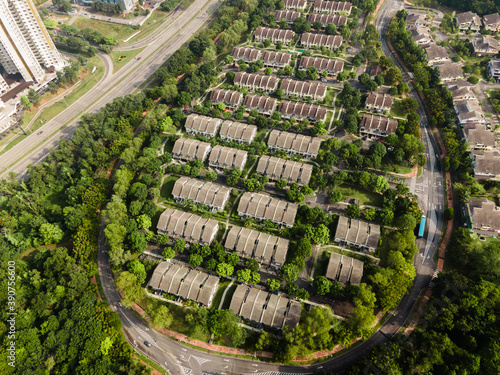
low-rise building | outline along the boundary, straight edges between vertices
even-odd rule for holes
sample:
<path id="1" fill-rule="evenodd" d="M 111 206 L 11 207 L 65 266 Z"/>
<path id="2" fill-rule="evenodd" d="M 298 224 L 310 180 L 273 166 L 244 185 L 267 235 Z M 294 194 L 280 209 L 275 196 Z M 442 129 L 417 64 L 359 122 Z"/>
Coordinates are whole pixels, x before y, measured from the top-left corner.
<path id="1" fill-rule="evenodd" d="M 192 114 L 187 117 L 185 124 L 185 128 L 187 133 L 191 135 L 200 135 L 209 138 L 215 137 L 222 122 L 222 120 L 218 118 L 212 118 L 212 117 L 195 114 Z"/>
<path id="2" fill-rule="evenodd" d="M 287 10 L 297 9 L 301 10 L 305 10 L 305 9 L 307 5 L 307 0 L 284 0 L 284 9 Z"/>
<path id="3" fill-rule="evenodd" d="M 363 274 L 363 262 L 359 260 L 336 253 L 332 252 L 330 255 L 329 261 L 325 277 L 326 276 L 329 280 L 338 281 L 344 286 L 348 284 L 353 285 L 360 285 Z"/>
<path id="4" fill-rule="evenodd" d="M 266 96 L 249 94 L 246 96 L 243 104 L 247 111 L 251 111 L 252 109 L 256 109 L 260 114 L 269 116 L 273 113 L 277 105 L 277 99 Z"/>
<path id="5" fill-rule="evenodd" d="M 322 23 L 322 27 L 324 28 L 329 24 L 333 24 L 337 26 L 337 27 L 343 25 L 347 25 L 348 19 L 347 17 L 338 15 L 336 14 L 325 14 L 311 13 L 308 17 L 308 21 L 312 24 L 318 21 Z"/>
<path id="6" fill-rule="evenodd" d="M 464 78 L 461 64 L 457 63 L 449 62 L 434 65 L 434 68 L 438 69 L 440 74 L 441 82 L 445 82 L 462 79 Z"/>
<path id="7" fill-rule="evenodd" d="M 324 47 L 333 51 L 337 50 L 342 44 L 342 37 L 338 35 L 330 35 L 314 33 L 308 33 L 303 33 L 301 37 L 301 45 L 306 48 L 310 48 L 315 47 L 319 48 Z"/>
<path id="8" fill-rule="evenodd" d="M 279 268 L 284 264 L 289 246 L 289 240 L 252 230 L 243 227 L 233 226 L 227 235 L 224 246 L 227 250 L 236 252 L 241 258 L 250 259 L 255 259 L 258 263 Z"/>
<path id="9" fill-rule="evenodd" d="M 406 19 L 406 23 L 408 28 L 417 27 L 425 27 L 429 26 L 430 22 L 430 20 L 428 19 L 426 14 L 422 13 L 408 13 Z"/>
<path id="10" fill-rule="evenodd" d="M 293 10 L 278 10 L 276 11 L 275 12 L 275 18 L 278 22 L 282 20 L 283 19 L 285 19 L 287 23 L 291 24 L 292 23 L 301 16 L 301 13 Z"/>
<path id="11" fill-rule="evenodd" d="M 500 15 L 497 13 L 493 14 L 485 15 L 483 17 L 483 24 L 485 29 L 494 32 L 499 32 L 500 30 Z"/>
<path id="12" fill-rule="evenodd" d="M 275 76 L 269 76 L 253 73 L 237 72 L 233 80 L 235 85 L 239 87 L 243 87 L 251 91 L 258 91 L 271 92 L 275 91 L 278 85 L 279 79 Z"/>
<path id="13" fill-rule="evenodd" d="M 215 88 L 217 89 L 212 90 L 210 97 L 211 102 L 215 105 L 221 103 L 225 104 L 227 108 L 235 109 L 239 107 L 243 101 L 243 93 L 233 90 L 219 89 Z"/>
<path id="14" fill-rule="evenodd" d="M 277 28 L 260 27 L 260 26 L 255 29 L 253 33 L 255 40 L 259 42 L 263 42 L 267 39 L 270 39 L 271 43 L 275 44 L 280 41 L 283 45 L 289 45 L 295 35 L 295 32 L 291 30 L 285 30 Z"/>
<path id="15" fill-rule="evenodd" d="M 359 127 L 361 136 L 371 137 L 385 137 L 396 132 L 398 125 L 397 120 L 386 117 L 370 114 L 365 114 L 363 117 Z"/>
<path id="16" fill-rule="evenodd" d="M 255 138 L 257 131 L 257 127 L 254 125 L 246 124 L 229 120 L 227 120 L 222 123 L 219 133 L 219 136 L 225 141 L 241 143 L 250 144 Z"/>
<path id="17" fill-rule="evenodd" d="M 306 81 L 300 81 L 292 79 L 283 79 L 280 85 L 280 89 L 283 90 L 284 94 L 290 97 L 292 95 L 300 99 L 311 99 L 316 101 L 324 99 L 326 95 L 327 91 L 327 85 L 323 83 L 315 81 L 308 82 Z"/>
<path id="18" fill-rule="evenodd" d="M 282 200 L 273 198 L 266 194 L 248 192 L 243 194 L 240 200 L 237 211 L 239 216 L 246 218 L 250 217 L 260 221 L 268 220 L 281 226 L 285 226 L 289 228 L 293 226 L 299 205 Z"/>
<path id="19" fill-rule="evenodd" d="M 317 155 L 321 145 L 322 139 L 318 137 L 312 137 L 294 133 L 272 130 L 269 137 L 268 146 L 271 151 L 282 150 L 291 155 L 299 155 L 308 158 L 315 158 Z"/>
<path id="20" fill-rule="evenodd" d="M 188 161 L 199 160 L 204 161 L 210 152 L 211 146 L 209 143 L 203 142 L 197 140 L 185 138 L 179 138 L 174 144 L 172 152 L 172 157 L 178 159 Z"/>
<path id="21" fill-rule="evenodd" d="M 276 68 L 283 68 L 291 62 L 292 56 L 291 54 L 283 52 L 271 51 L 264 51 L 263 55 L 262 56 L 262 60 L 264 64 L 264 66 Z"/>
<path id="22" fill-rule="evenodd" d="M 271 180 L 275 180 L 284 179 L 288 184 L 295 183 L 302 185 L 307 185 L 309 182 L 312 174 L 313 166 L 309 164 L 273 157 L 274 156 L 263 155 L 259 160 L 256 171 L 256 173 L 267 176 Z"/>
<path id="23" fill-rule="evenodd" d="M 176 239 L 178 238 L 183 239 L 188 242 L 198 243 L 202 245 L 210 245 L 213 240 L 214 240 L 219 229 L 219 224 L 217 220 L 203 218 L 194 214 L 178 210 L 167 208 L 160 216 L 157 226 L 157 230 L 158 234 L 166 234 L 170 237 Z"/>
<path id="24" fill-rule="evenodd" d="M 410 29 L 409 29 L 411 33 L 412 37 L 412 38 L 417 45 L 422 46 L 430 44 L 433 41 L 430 35 L 424 27 L 417 26 Z"/>
<path id="25" fill-rule="evenodd" d="M 470 149 L 483 150 L 492 150 L 496 148 L 496 144 L 497 138 L 494 132 L 488 129 L 485 125 L 479 124 L 468 124 L 463 127 L 465 140 L 469 143 Z"/>
<path id="26" fill-rule="evenodd" d="M 300 121 L 306 119 L 313 122 L 318 121 L 325 121 L 327 116 L 327 108 L 319 105 L 306 103 L 283 100 L 280 104 L 278 110 L 281 115 L 283 119 L 289 119 L 293 118 Z"/>
<path id="27" fill-rule="evenodd" d="M 207 181 L 185 177 L 181 177 L 176 181 L 172 190 L 172 195 L 178 204 L 186 200 L 190 200 L 197 204 L 202 204 L 208 206 L 214 212 L 223 211 L 230 195 L 231 189 L 222 185 L 215 184 Z"/>
<path id="28" fill-rule="evenodd" d="M 456 26 L 462 31 L 466 31 L 470 30 L 475 31 L 479 31 L 481 26 L 481 20 L 479 16 L 475 13 L 469 11 L 462 13 L 456 15 L 455 22 Z"/>
<path id="29" fill-rule="evenodd" d="M 500 179 L 500 152 L 497 150 L 475 150 L 471 151 L 470 156 L 476 179 L 492 179 L 496 180 Z"/>
<path id="30" fill-rule="evenodd" d="M 491 236 L 495 237 L 500 235 L 500 207 L 493 202 L 485 198 L 479 199 L 472 199 L 468 201 L 467 206 L 468 215 L 470 219 L 471 229 L 474 233 L 483 236 Z"/>
<path id="31" fill-rule="evenodd" d="M 448 88 L 452 95 L 453 101 L 470 100 L 477 100 L 477 99 L 474 93 L 469 86 L 452 86 Z"/>
<path id="32" fill-rule="evenodd" d="M 217 145 L 213 147 L 213 148 L 210 154 L 209 161 L 209 166 L 215 169 L 219 170 L 232 169 L 236 169 L 243 170 L 247 161 L 247 151 Z"/>
<path id="33" fill-rule="evenodd" d="M 282 294 L 278 295 L 260 289 L 241 284 L 236 289 L 233 294 L 229 308 L 244 319 L 260 325 L 265 325 L 280 330 L 287 326 L 292 329 L 298 324 L 300 317 L 302 305 L 300 302 L 291 299 Z"/>
<path id="34" fill-rule="evenodd" d="M 479 38 L 474 38 L 472 41 L 473 48 L 474 50 L 474 54 L 481 56 L 484 55 L 497 55 L 500 51 L 500 42 L 493 37 L 488 35 L 484 35 L 483 37 Z"/>
<path id="35" fill-rule="evenodd" d="M 491 59 L 489 63 L 488 64 L 488 70 L 489 76 L 497 81 L 497 82 L 500 81 L 500 59 Z"/>
<path id="36" fill-rule="evenodd" d="M 431 43 L 425 46 L 424 45 L 425 59 L 430 66 L 440 63 L 450 62 L 450 59 L 445 47 L 439 46 L 435 43 Z"/>
<path id="37" fill-rule="evenodd" d="M 365 108 L 370 111 L 389 112 L 391 109 L 394 101 L 394 97 L 390 95 L 381 93 L 374 92 L 370 92 L 366 100 L 365 104 Z"/>
<path id="38" fill-rule="evenodd" d="M 350 15 L 352 9 L 352 5 L 350 2 L 336 1 L 316 0 L 314 4 L 314 12 L 317 13 L 338 14 L 344 11 L 346 15 Z"/>
<path id="39" fill-rule="evenodd" d="M 382 67 L 381 69 L 380 65 L 374 65 L 370 70 L 370 78 L 373 79 L 378 75 L 382 73 Z"/>
<path id="40" fill-rule="evenodd" d="M 345 216 L 340 216 L 335 235 L 335 241 L 339 243 L 342 246 L 351 246 L 359 248 L 362 250 L 375 251 L 378 245 L 380 237 L 380 226 L 366 222 L 349 218 Z"/>
<path id="41" fill-rule="evenodd" d="M 191 300 L 208 307 L 212 302 L 218 288 L 219 280 L 217 276 L 189 268 L 181 264 L 174 263 L 170 261 L 162 261 L 157 266 L 148 284 L 155 291 L 161 293 L 166 293 L 180 297 L 186 300 Z"/>
<path id="42" fill-rule="evenodd" d="M 458 123 L 462 125 L 473 123 L 486 124 L 486 119 L 482 110 L 482 109 L 477 100 L 459 100 L 454 103 L 454 108 L 457 115 Z"/>
<path id="43" fill-rule="evenodd" d="M 258 49 L 251 48 L 245 47 L 234 47 L 232 51 L 231 56 L 237 61 L 241 59 L 248 63 L 257 61 L 260 57 L 262 52 Z"/>
<path id="44" fill-rule="evenodd" d="M 344 62 L 340 60 L 330 59 L 318 57 L 306 56 L 302 56 L 299 65 L 299 69 L 303 70 L 307 70 L 307 68 L 312 66 L 316 68 L 320 73 L 327 71 L 330 76 L 336 77 L 338 73 L 342 72 L 344 67 Z"/>

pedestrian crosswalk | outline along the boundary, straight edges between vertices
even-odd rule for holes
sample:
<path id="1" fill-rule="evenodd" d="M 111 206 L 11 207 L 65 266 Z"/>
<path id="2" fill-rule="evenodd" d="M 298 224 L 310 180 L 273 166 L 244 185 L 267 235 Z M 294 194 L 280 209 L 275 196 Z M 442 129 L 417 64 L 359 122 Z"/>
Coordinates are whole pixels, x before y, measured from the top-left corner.
<path id="1" fill-rule="evenodd" d="M 126 316 L 126 318 L 130 324 L 140 335 L 144 340 L 149 342 L 154 346 L 158 348 L 160 348 L 158 345 L 149 334 L 140 328 L 135 324 Z"/>
<path id="2" fill-rule="evenodd" d="M 192 373 L 192 369 L 186 367 L 180 366 L 182 370 L 185 375 L 191 375 Z"/>

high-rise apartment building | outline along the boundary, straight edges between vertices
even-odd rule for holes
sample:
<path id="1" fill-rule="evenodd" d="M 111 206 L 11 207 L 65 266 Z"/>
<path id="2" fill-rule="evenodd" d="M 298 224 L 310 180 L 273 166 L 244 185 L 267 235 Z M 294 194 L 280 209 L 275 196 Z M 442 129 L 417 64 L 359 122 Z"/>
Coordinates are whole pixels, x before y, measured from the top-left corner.
<path id="1" fill-rule="evenodd" d="M 32 1 L 30 0 L 0 0 L 0 63 L 8 74 L 20 73 L 25 81 L 35 81 L 42 80 L 44 76 L 44 71 L 41 65 L 47 69 L 61 70 L 64 65 L 64 62 L 51 39 Z"/>

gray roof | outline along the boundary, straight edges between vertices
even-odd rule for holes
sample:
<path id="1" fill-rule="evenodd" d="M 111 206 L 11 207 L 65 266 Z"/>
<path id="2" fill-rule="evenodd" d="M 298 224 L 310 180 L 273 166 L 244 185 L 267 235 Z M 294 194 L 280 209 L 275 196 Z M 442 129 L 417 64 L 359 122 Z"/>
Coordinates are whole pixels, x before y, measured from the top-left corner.
<path id="1" fill-rule="evenodd" d="M 394 101 L 394 97 L 390 95 L 386 94 L 378 93 L 374 92 L 370 92 L 367 98 L 365 103 L 366 107 L 384 108 L 388 108 L 390 110 L 392 106 Z"/>
<path id="2" fill-rule="evenodd" d="M 266 64 L 274 63 L 282 65 L 287 65 L 290 63 L 292 56 L 291 54 L 283 52 L 271 51 L 264 51 L 261 60 Z"/>
<path id="3" fill-rule="evenodd" d="M 335 49 L 341 46 L 342 42 L 342 37 L 338 35 L 330 35 L 315 33 L 311 33 L 307 32 L 302 34 L 301 39 L 301 44 L 310 44 L 320 46 L 324 46 L 329 47 Z"/>
<path id="4" fill-rule="evenodd" d="M 442 59 L 449 59 L 448 53 L 447 52 L 445 47 L 439 46 L 435 43 L 431 43 L 424 47 L 424 52 L 426 53 L 428 61 L 430 61 Z"/>
<path id="5" fill-rule="evenodd" d="M 435 65 L 435 66 L 439 70 L 441 79 L 444 80 L 452 80 L 457 79 L 463 77 L 462 67 L 461 64 L 457 63 L 449 62 L 444 62 L 446 63 Z"/>
<path id="6" fill-rule="evenodd" d="M 469 142 L 472 147 L 495 147 L 497 138 L 495 135 L 495 133 L 488 129 L 485 125 L 477 124 L 469 124 L 464 126 L 464 132 L 466 136 L 467 141 Z"/>
<path id="7" fill-rule="evenodd" d="M 273 222 L 290 226 L 294 224 L 297 211 L 299 205 L 296 204 L 273 198 L 268 195 L 257 193 L 253 193 L 247 192 L 242 195 L 238 207 L 238 214 L 259 218 Z"/>
<path id="8" fill-rule="evenodd" d="M 223 139 L 233 140 L 240 141 L 246 143 L 251 143 L 254 139 L 256 135 L 257 129 L 255 125 L 246 124 L 229 120 L 227 120 L 222 123 L 219 133 L 219 136 Z"/>
<path id="9" fill-rule="evenodd" d="M 278 82 L 278 78 L 272 75 L 268 76 L 259 74 L 242 72 L 237 72 L 234 78 L 234 82 L 237 86 L 248 87 L 252 87 L 254 86 L 261 89 L 265 90 L 270 91 L 274 90 L 277 86 Z"/>
<path id="10" fill-rule="evenodd" d="M 493 202 L 484 198 L 480 200 L 470 200 L 468 204 L 469 204 L 469 211 L 472 215 L 471 219 L 473 228 L 476 231 L 480 231 L 481 234 L 485 234 L 496 235 L 500 233 L 500 207 Z"/>
<path id="11" fill-rule="evenodd" d="M 285 325 L 293 327 L 297 324 L 300 316 L 301 308 L 301 304 L 283 295 L 278 296 L 257 288 L 252 288 L 239 284 L 233 295 L 229 308 L 244 319 L 267 325 L 281 330 Z"/>
<path id="12" fill-rule="evenodd" d="M 185 299 L 193 300 L 204 305 L 209 306 L 218 286 L 219 278 L 200 271 L 190 269 L 182 265 L 164 261 L 159 263 L 154 272 L 148 285 L 155 289 L 171 294 L 180 296 Z"/>
<path id="13" fill-rule="evenodd" d="M 456 18 L 459 24 L 466 23 L 472 23 L 480 27 L 481 23 L 479 16 L 475 13 L 468 11 L 469 12 L 460 13 L 456 15 Z"/>
<path id="14" fill-rule="evenodd" d="M 197 140 L 185 138 L 179 138 L 174 144 L 172 152 L 172 157 L 187 160 L 200 160 L 204 161 L 211 147 L 209 143 L 203 142 Z"/>
<path id="15" fill-rule="evenodd" d="M 278 10 L 276 11 L 275 12 L 275 18 L 278 22 L 279 20 L 284 19 L 288 22 L 292 22 L 294 21 L 301 16 L 301 13 L 296 11 L 290 10 Z"/>
<path id="16" fill-rule="evenodd" d="M 283 79 L 280 85 L 280 89 L 282 89 L 288 95 L 292 94 L 299 97 L 308 96 L 324 98 L 326 94 L 327 90 L 327 85 L 324 83 L 313 81 L 309 82 L 305 81 L 300 81 L 292 79 Z"/>
<path id="17" fill-rule="evenodd" d="M 236 168 L 242 171 L 243 170 L 247 160 L 247 151 L 216 145 L 212 150 L 210 154 L 209 160 L 209 164 L 211 167 L 225 169 L 232 169 Z"/>
<path id="18" fill-rule="evenodd" d="M 331 253 L 326 273 L 326 277 L 332 280 L 337 280 L 344 285 L 348 283 L 352 285 L 359 285 L 361 281 L 363 273 L 363 262 L 353 258 L 343 255 L 336 253 Z"/>
<path id="19" fill-rule="evenodd" d="M 500 15 L 497 13 L 493 13 L 495 14 L 484 15 L 483 17 L 483 21 L 486 26 L 496 25 L 500 24 Z"/>
<path id="20" fill-rule="evenodd" d="M 283 43 L 288 43 L 292 40 L 295 35 L 295 32 L 291 30 L 285 30 L 277 28 L 271 28 L 258 26 L 253 33 L 256 37 L 263 39 L 268 39 L 268 38 L 272 40 L 276 39 L 285 42 Z"/>
<path id="21" fill-rule="evenodd" d="M 474 160 L 474 169 L 476 174 L 491 176 L 500 176 L 500 152 L 497 150 L 483 150 L 479 151 L 473 150 L 471 154 Z"/>
<path id="22" fill-rule="evenodd" d="M 308 5 L 306 0 L 284 0 L 285 6 L 285 8 L 303 8 Z"/>
<path id="23" fill-rule="evenodd" d="M 315 11 L 325 12 L 332 13 L 339 13 L 343 11 L 345 11 L 349 14 L 350 13 L 352 8 L 352 4 L 349 2 L 344 2 L 320 0 L 316 0 L 314 6 Z"/>
<path id="24" fill-rule="evenodd" d="M 211 93 L 210 98 L 213 104 L 223 103 L 229 106 L 233 106 L 233 107 L 238 105 L 242 102 L 243 98 L 243 93 L 236 91 L 232 90 L 218 89 L 214 89 Z"/>
<path id="25" fill-rule="evenodd" d="M 321 22 L 323 26 L 324 27 L 331 23 L 331 24 L 335 24 L 337 26 L 346 25 L 348 20 L 348 18 L 344 16 L 337 15 L 331 14 L 323 14 L 313 13 L 308 15 L 308 21 L 312 24 L 317 21 Z"/>
<path id="26" fill-rule="evenodd" d="M 306 103 L 302 102 L 298 102 L 282 100 L 278 109 L 283 118 L 292 118 L 294 117 L 300 119 L 307 118 L 313 121 L 325 121 L 327 114 L 327 108 L 319 105 Z"/>
<path id="27" fill-rule="evenodd" d="M 297 134 L 293 133 L 280 131 L 276 130 L 272 130 L 270 134 L 268 142 L 268 146 L 273 147 L 287 151 L 293 151 L 300 154 L 307 154 L 315 156 L 318 152 L 321 144 L 321 138 L 315 137 L 305 136 L 301 134 Z"/>
<path id="28" fill-rule="evenodd" d="M 186 131 L 189 133 L 202 134 L 207 137 L 214 137 L 216 134 L 222 122 L 222 120 L 218 118 L 212 118 L 212 117 L 195 114 L 192 114 L 187 117 L 185 124 Z"/>
<path id="29" fill-rule="evenodd" d="M 260 158 L 256 171 L 257 173 L 262 174 L 273 180 L 283 179 L 290 183 L 296 183 L 304 185 L 308 184 L 312 174 L 313 166 L 309 164 L 302 163 L 294 161 L 277 158 L 272 156 L 265 155 Z"/>
<path id="30" fill-rule="evenodd" d="M 277 103 L 277 99 L 266 96 L 260 95 L 249 94 L 245 96 L 243 104 L 244 107 L 248 109 L 258 109 L 260 112 L 271 113 L 275 110 Z"/>
<path id="31" fill-rule="evenodd" d="M 233 226 L 226 237 L 224 248 L 237 252 L 239 256 L 246 258 L 250 258 L 254 259 L 258 262 L 268 265 L 280 266 L 284 264 L 289 245 L 289 241 L 285 239 L 260 232 L 241 227 Z"/>
<path id="32" fill-rule="evenodd" d="M 335 235 L 335 239 L 337 242 L 346 241 L 356 246 L 362 247 L 366 247 L 374 249 L 378 246 L 380 235 L 380 226 L 362 221 L 348 218 L 340 215 Z"/>
<path id="33" fill-rule="evenodd" d="M 363 132 L 379 136 L 386 136 L 390 134 L 394 134 L 396 132 L 398 124 L 397 120 L 386 117 L 369 114 L 365 114 L 362 119 L 360 126 L 360 131 Z"/>
<path id="34" fill-rule="evenodd" d="M 246 47 L 234 47 L 232 51 L 231 56 L 236 60 L 243 59 L 247 61 L 252 62 L 257 60 L 260 58 L 261 52 L 259 49 L 250 48 Z"/>
<path id="35" fill-rule="evenodd" d="M 488 53 L 495 54 L 499 52 L 500 48 L 500 42 L 493 37 L 488 35 L 484 35 L 483 37 L 478 38 L 474 38 L 472 42 L 474 49 L 475 52 L 484 53 Z"/>
<path id="36" fill-rule="evenodd" d="M 210 244 L 219 229 L 218 221 L 211 219 L 206 219 L 193 214 L 168 208 L 161 214 L 157 227 L 157 230 L 174 238 L 181 238 L 189 242 L 194 242 L 202 244 Z"/>
<path id="37" fill-rule="evenodd" d="M 215 184 L 211 182 L 185 177 L 180 177 L 175 183 L 172 192 L 174 198 L 188 199 L 200 204 L 204 204 L 218 209 L 219 210 L 223 210 L 228 200 L 231 189 L 222 185 Z"/>
<path id="38" fill-rule="evenodd" d="M 306 69 L 311 66 L 315 66 L 319 72 L 326 70 L 330 72 L 338 73 L 342 71 L 344 67 L 344 62 L 339 60 L 330 59 L 318 57 L 308 56 L 302 56 L 299 65 L 300 69 Z"/>

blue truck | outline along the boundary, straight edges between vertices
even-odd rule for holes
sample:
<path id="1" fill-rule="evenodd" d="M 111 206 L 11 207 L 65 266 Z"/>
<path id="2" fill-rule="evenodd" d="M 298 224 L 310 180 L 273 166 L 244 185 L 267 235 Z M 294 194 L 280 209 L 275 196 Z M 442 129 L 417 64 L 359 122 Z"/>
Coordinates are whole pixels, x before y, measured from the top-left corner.
<path id="1" fill-rule="evenodd" d="M 425 225 L 426 221 L 426 218 L 424 214 L 421 219 L 418 235 L 418 238 L 422 238 L 424 234 Z"/>

